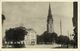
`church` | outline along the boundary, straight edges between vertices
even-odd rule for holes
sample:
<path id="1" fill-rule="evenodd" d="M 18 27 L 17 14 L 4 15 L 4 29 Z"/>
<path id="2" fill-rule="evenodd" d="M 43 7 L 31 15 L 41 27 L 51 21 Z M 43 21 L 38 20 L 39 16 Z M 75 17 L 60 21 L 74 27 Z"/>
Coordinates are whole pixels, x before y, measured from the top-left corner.
<path id="1" fill-rule="evenodd" d="M 57 35 L 54 31 L 54 30 L 53 26 L 54 28 L 53 23 L 53 17 L 52 16 L 51 7 L 49 3 L 49 7 L 47 19 L 47 27 L 46 25 L 47 30 L 43 32 L 45 33 L 41 34 L 43 35 L 37 36 L 37 43 L 40 44 L 53 44 L 55 42 Z"/>
<path id="2" fill-rule="evenodd" d="M 37 41 L 39 41 L 39 39 L 35 31 L 31 30 L 29 30 L 27 36 L 25 36 L 25 40 L 24 40 L 26 45 L 34 45 L 38 43 Z M 53 33 L 53 20 L 51 10 L 50 4 L 49 3 L 49 7 L 47 19 L 47 33 Z M 41 38 L 41 37 L 40 36 L 40 38 Z M 42 42 L 41 41 L 41 43 L 42 43 Z"/>
<path id="3" fill-rule="evenodd" d="M 47 32 L 49 33 L 53 33 L 53 20 L 51 10 L 50 4 L 49 3 L 49 7 L 47 19 Z"/>

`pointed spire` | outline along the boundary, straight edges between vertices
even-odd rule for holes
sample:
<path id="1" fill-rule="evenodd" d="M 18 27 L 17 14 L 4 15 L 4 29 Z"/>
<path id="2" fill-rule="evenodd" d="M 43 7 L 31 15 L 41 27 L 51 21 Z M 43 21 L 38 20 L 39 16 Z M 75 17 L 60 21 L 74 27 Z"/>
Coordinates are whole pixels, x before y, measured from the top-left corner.
<path id="1" fill-rule="evenodd" d="M 51 9 L 50 2 L 49 4 L 49 8 L 48 13 L 48 17 L 52 17 Z"/>
<path id="2" fill-rule="evenodd" d="M 52 33 L 53 31 L 53 20 L 51 12 L 50 2 L 49 4 L 48 14 L 47 21 L 47 29 L 48 33 Z"/>
<path id="3" fill-rule="evenodd" d="M 60 18 L 60 33 L 62 36 L 62 23 Z"/>

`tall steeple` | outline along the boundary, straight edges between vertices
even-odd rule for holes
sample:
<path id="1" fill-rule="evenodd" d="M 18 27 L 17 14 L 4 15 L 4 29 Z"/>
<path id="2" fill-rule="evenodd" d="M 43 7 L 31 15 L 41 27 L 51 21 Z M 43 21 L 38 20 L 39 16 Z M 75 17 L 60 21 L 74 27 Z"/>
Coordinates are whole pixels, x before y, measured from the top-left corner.
<path id="1" fill-rule="evenodd" d="M 49 3 L 49 7 L 47 19 L 47 32 L 49 33 L 53 33 L 53 20 L 51 11 L 51 7 Z"/>
<path id="2" fill-rule="evenodd" d="M 60 35 L 62 35 L 62 23 L 60 18 Z"/>
<path id="3" fill-rule="evenodd" d="M 49 3 L 49 6 L 48 15 L 49 16 L 47 17 L 52 19 L 51 7 Z"/>

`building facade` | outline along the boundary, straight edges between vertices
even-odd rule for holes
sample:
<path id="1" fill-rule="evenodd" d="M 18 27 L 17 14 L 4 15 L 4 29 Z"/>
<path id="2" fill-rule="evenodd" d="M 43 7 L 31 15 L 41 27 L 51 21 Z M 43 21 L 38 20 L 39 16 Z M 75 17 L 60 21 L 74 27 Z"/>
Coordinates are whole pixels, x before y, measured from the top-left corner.
<path id="1" fill-rule="evenodd" d="M 25 43 L 25 46 L 30 45 L 35 45 L 37 40 L 36 36 L 37 36 L 35 31 L 31 29 L 26 30 L 28 31 L 28 33 L 25 37 L 25 41 L 24 39 Z"/>

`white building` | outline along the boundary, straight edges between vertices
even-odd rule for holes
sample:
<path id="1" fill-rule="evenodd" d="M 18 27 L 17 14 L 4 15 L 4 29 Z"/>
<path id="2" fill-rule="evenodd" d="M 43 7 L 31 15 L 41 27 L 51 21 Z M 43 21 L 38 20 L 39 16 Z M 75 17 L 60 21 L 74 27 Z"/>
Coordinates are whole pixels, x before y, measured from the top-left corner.
<path id="1" fill-rule="evenodd" d="M 28 29 L 28 31 L 27 29 L 28 33 L 25 37 L 25 41 L 24 39 L 25 43 L 25 45 L 35 45 L 37 41 L 37 37 L 36 39 L 37 35 L 36 32 L 32 29 Z"/>

